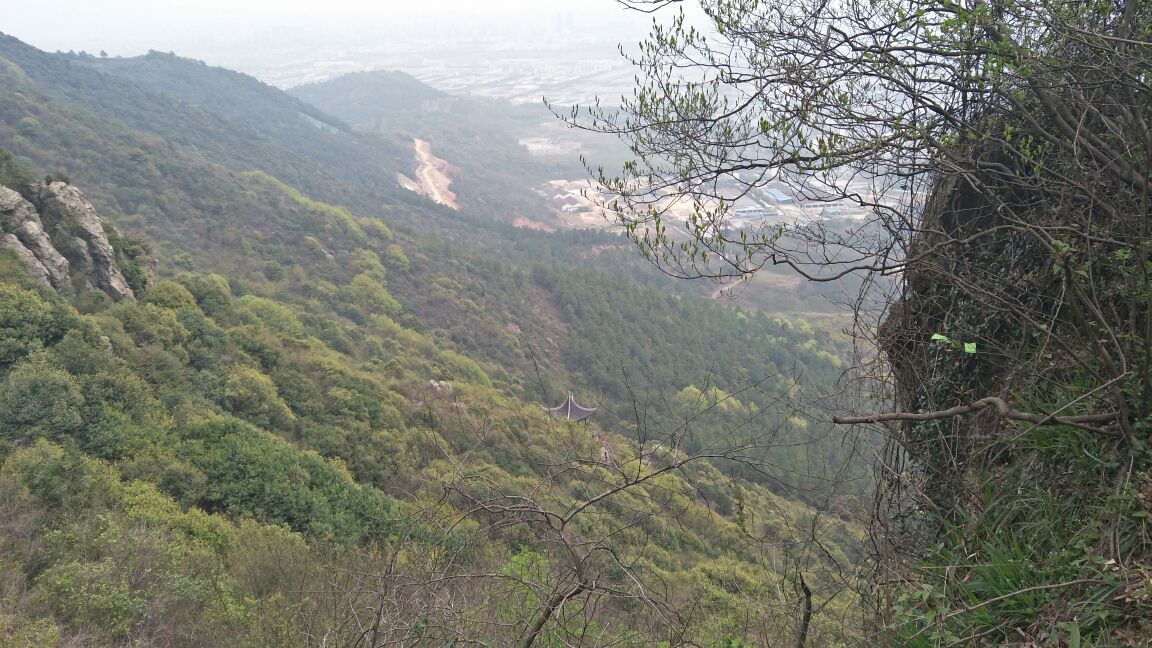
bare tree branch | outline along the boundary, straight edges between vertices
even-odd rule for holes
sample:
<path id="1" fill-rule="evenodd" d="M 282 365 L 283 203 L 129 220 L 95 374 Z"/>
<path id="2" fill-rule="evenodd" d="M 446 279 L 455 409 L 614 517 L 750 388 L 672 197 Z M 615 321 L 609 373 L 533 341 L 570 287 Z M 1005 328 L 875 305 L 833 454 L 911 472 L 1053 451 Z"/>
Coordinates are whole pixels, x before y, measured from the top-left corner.
<path id="1" fill-rule="evenodd" d="M 892 421 L 910 421 L 921 422 L 971 414 L 990 408 L 994 408 L 996 415 L 1007 419 L 1030 422 L 1039 425 L 1069 425 L 1095 432 L 1105 432 L 1100 428 L 1084 426 L 1089 423 L 1105 423 L 1117 420 L 1118 413 L 1107 413 L 1065 416 L 1043 415 L 1011 409 L 1004 400 L 997 397 L 985 397 L 969 405 L 959 406 L 932 412 L 898 412 L 880 413 L 862 416 L 833 416 L 833 422 L 839 424 L 865 424 Z"/>

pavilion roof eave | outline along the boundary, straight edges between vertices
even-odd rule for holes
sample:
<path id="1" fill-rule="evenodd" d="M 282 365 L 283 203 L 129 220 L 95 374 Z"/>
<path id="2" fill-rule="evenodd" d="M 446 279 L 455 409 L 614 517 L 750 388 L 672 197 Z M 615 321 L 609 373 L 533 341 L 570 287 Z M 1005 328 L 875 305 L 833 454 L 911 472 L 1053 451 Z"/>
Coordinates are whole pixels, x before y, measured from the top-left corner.
<path id="1" fill-rule="evenodd" d="M 598 407 L 591 408 L 583 407 L 577 403 L 570 392 L 565 403 L 557 407 L 549 408 L 545 408 L 548 413 L 555 417 L 561 417 L 574 422 L 583 420 L 590 417 L 598 411 Z"/>

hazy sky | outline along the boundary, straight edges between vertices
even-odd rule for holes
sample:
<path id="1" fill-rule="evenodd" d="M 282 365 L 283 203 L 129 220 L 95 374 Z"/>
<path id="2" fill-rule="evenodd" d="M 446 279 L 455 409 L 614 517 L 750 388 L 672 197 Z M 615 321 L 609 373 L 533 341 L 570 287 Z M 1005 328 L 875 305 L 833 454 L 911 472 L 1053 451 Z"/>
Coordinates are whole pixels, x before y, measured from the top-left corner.
<path id="1" fill-rule="evenodd" d="M 105 50 L 114 55 L 133 55 L 151 49 L 204 57 L 214 44 L 225 44 L 229 38 L 291 27 L 324 29 L 332 32 L 378 30 L 383 33 L 402 33 L 408 24 L 430 30 L 441 21 L 447 27 L 519 25 L 530 31 L 535 23 L 553 28 L 567 20 L 585 26 L 596 20 L 606 31 L 642 34 L 649 18 L 625 10 L 612 0 L 36 0 L 30 2 L 6 1 L 0 30 L 45 50 Z"/>

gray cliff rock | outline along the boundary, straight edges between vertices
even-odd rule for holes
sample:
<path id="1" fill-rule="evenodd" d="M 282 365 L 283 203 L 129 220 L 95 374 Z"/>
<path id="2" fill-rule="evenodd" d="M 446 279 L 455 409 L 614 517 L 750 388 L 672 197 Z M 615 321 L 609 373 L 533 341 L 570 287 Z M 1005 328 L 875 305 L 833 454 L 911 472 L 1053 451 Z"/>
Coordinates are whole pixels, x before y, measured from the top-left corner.
<path id="1" fill-rule="evenodd" d="M 3 230 L 1 247 L 15 251 L 24 262 L 32 274 L 57 290 L 65 290 L 70 284 L 70 263 L 56 248 L 45 230 L 41 219 L 34 206 L 13 190 L 0 186 L 0 226 Z"/>
<path id="2" fill-rule="evenodd" d="M 133 292 L 117 266 L 114 252 L 103 227 L 102 222 L 92 205 L 77 188 L 62 182 L 32 185 L 28 190 L 39 209 L 45 225 L 53 239 L 59 242 L 61 250 L 78 269 L 82 269 L 91 285 L 117 300 L 135 297 Z"/>
<path id="3" fill-rule="evenodd" d="M 44 266 L 29 249 L 25 247 L 15 235 L 4 231 L 0 236 L 0 251 L 7 250 L 15 253 L 34 277 L 46 285 L 52 286 L 51 277 L 48 271 Z"/>
<path id="4" fill-rule="evenodd" d="M 11 250 L 20 258 L 33 276 L 60 292 L 68 292 L 74 289 L 73 278 L 103 292 L 116 300 L 135 298 L 134 294 L 117 265 L 114 251 L 96 211 L 79 190 L 63 182 L 53 182 L 49 184 L 39 183 L 25 186 L 22 194 L 0 185 L 0 250 Z"/>

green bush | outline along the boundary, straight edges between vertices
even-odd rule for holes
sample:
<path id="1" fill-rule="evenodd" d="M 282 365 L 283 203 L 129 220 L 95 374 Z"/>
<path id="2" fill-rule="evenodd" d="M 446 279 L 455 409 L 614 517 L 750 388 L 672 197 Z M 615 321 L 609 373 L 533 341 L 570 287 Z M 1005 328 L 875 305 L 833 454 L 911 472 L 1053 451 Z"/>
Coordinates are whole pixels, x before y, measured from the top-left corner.
<path id="1" fill-rule="evenodd" d="M 299 452 L 278 438 L 234 420 L 220 419 L 199 425 L 192 432 L 194 439 L 183 451 L 189 460 L 207 475 L 208 490 L 204 503 L 210 507 L 221 507 L 238 515 L 249 514 L 261 520 L 285 524 L 295 530 L 347 544 L 355 544 L 370 540 L 384 540 L 395 523 L 394 506 L 390 499 L 375 489 L 357 485 L 342 466 L 324 459 L 314 452 Z"/>
<path id="2" fill-rule="evenodd" d="M 54 609 L 71 623 L 96 626 L 106 630 L 116 637 L 126 637 L 135 620 L 143 615 L 147 605 L 145 599 L 130 588 L 118 566 L 108 559 L 97 562 L 84 563 L 76 561 L 52 567 L 39 576 L 37 581 L 45 590 L 44 596 Z"/>
<path id="3" fill-rule="evenodd" d="M 179 310 L 185 308 L 197 308 L 196 299 L 186 287 L 174 281 L 168 280 L 162 280 L 150 286 L 140 297 L 142 301 L 172 310 Z"/>
<path id="4" fill-rule="evenodd" d="M 225 396 L 228 409 L 233 413 L 263 428 L 276 431 L 288 431 L 295 425 L 296 417 L 280 397 L 275 384 L 268 376 L 253 368 L 241 367 L 235 369 L 229 376 L 225 385 Z"/>
<path id="5" fill-rule="evenodd" d="M 58 440 L 76 436 L 83 426 L 82 412 L 84 405 L 84 398 L 76 381 L 70 374 L 41 358 L 17 364 L 0 386 L 0 439 L 9 441 L 24 442 L 42 438 Z"/>
<path id="6" fill-rule="evenodd" d="M 70 328 L 76 324 L 75 318 L 66 307 L 45 301 L 37 293 L 0 282 L 0 370 L 12 364 L 31 353 L 58 340 Z"/>

